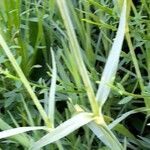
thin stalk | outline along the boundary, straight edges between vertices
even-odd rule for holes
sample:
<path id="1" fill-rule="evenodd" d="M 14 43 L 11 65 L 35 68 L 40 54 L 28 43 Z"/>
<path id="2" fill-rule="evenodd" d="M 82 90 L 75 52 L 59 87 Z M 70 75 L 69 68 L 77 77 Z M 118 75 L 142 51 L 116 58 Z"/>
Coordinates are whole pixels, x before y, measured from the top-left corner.
<path id="1" fill-rule="evenodd" d="M 126 38 L 129 48 L 130 52 L 133 62 L 137 76 L 137 79 L 139 83 L 142 95 L 145 91 L 144 86 L 144 82 L 142 77 L 138 63 L 138 60 L 137 60 L 133 45 L 131 39 L 129 32 L 129 28 L 127 24 L 127 27 Z M 150 108 L 150 99 L 148 96 L 147 98 L 143 97 L 144 99 L 145 104 L 147 108 Z M 150 111 L 148 111 L 148 114 L 150 114 Z"/>
<path id="2" fill-rule="evenodd" d="M 140 86 L 140 87 L 143 92 L 144 88 L 144 85 L 142 77 L 138 63 L 138 60 L 137 60 L 133 45 L 131 39 L 129 31 L 129 26 L 127 22 L 126 22 L 126 31 L 125 36 L 127 41 L 131 56 L 132 57 L 133 63 L 135 67 L 135 69 L 137 76 Z M 132 8 L 135 14 L 136 13 L 137 13 L 133 3 L 134 2 L 130 1 L 128 3 L 128 10 L 132 9 L 131 8 L 132 6 Z M 129 20 L 129 12 L 126 17 L 127 17 L 127 21 Z"/>
<path id="3" fill-rule="evenodd" d="M 87 93 L 90 103 L 92 110 L 95 115 L 98 115 L 98 104 L 97 104 L 94 92 L 89 78 L 88 73 L 84 64 L 81 53 L 79 44 L 77 40 L 77 39 L 73 26 L 72 22 L 70 18 L 69 13 L 65 0 L 57 0 L 57 4 L 60 10 L 65 26 L 67 31 L 68 37 L 70 44 L 72 52 L 72 54 L 75 58 L 76 62 L 78 66 L 79 71 L 86 89 Z"/>
<path id="4" fill-rule="evenodd" d="M 116 36 L 112 45 L 112 47 L 111 49 L 105 65 L 101 78 L 101 81 L 98 88 L 96 96 L 96 100 L 97 100 L 100 106 L 100 109 L 103 106 L 107 99 L 109 95 L 111 89 L 110 88 L 108 85 L 109 84 L 113 84 L 114 80 L 115 79 L 118 66 L 119 62 L 120 54 L 122 49 L 122 45 L 124 40 L 125 31 L 126 23 L 127 5 L 126 0 L 125 0 L 123 4 L 121 13 L 119 23 L 118 29 L 116 35 Z"/>
<path id="5" fill-rule="evenodd" d="M 136 56 L 133 45 L 131 39 L 130 35 L 128 31 L 129 31 L 129 27 L 127 25 L 126 39 L 129 47 L 130 53 L 133 61 L 134 67 L 135 65 L 135 69 L 137 76 L 137 78 L 139 82 L 141 90 L 143 91 L 144 89 L 144 85 L 142 76 L 140 70 Z"/>

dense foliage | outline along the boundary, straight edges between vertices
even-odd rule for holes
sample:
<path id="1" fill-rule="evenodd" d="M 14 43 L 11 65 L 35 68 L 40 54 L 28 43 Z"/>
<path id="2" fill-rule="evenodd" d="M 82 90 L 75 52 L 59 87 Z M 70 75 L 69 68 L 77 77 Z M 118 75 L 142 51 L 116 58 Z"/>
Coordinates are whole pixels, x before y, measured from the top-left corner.
<path id="1" fill-rule="evenodd" d="M 6 150 L 35 149 L 42 148 L 46 150 L 53 150 L 57 149 L 62 150 L 110 150 L 119 150 L 132 149 L 130 150 L 150 149 L 150 129 L 149 125 L 150 99 L 150 38 L 149 34 L 150 30 L 150 0 L 53 0 L 1 0 L 0 3 L 0 131 L 0 148 Z"/>

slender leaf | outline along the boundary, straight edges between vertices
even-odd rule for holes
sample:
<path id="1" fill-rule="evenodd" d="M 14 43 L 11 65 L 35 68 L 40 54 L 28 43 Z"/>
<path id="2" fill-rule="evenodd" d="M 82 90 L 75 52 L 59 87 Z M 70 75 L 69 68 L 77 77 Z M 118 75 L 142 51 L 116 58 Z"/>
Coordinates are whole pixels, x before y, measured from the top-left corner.
<path id="1" fill-rule="evenodd" d="M 128 96 L 124 98 L 120 101 L 119 102 L 118 104 L 123 105 L 121 104 L 125 104 L 131 101 L 133 98 L 132 96 Z"/>
<path id="2" fill-rule="evenodd" d="M 69 40 L 73 56 L 75 57 L 76 62 L 78 66 L 79 71 L 85 86 L 85 88 L 87 92 L 88 97 L 92 108 L 92 111 L 96 114 L 98 114 L 98 106 L 96 101 L 95 96 L 91 82 L 89 78 L 88 73 L 83 61 L 81 53 L 79 44 L 75 33 L 74 29 L 69 13 L 65 0 L 57 0 L 57 4 L 59 8 L 65 25 L 67 32 L 68 36 L 68 40 Z"/>
<path id="3" fill-rule="evenodd" d="M 126 0 L 124 0 L 124 3 L 122 9 L 119 25 L 118 30 L 116 36 L 115 40 L 114 38 L 114 44 L 113 42 L 112 48 L 108 57 L 103 73 L 102 72 L 101 82 L 100 82 L 96 97 L 96 100 L 100 103 L 98 104 L 103 105 L 107 99 L 110 92 L 110 87 L 106 84 L 112 84 L 115 78 L 115 76 L 117 69 L 118 64 L 121 50 L 124 38 L 126 22 L 126 9 L 127 7 Z"/>
<path id="4" fill-rule="evenodd" d="M 81 113 L 77 115 L 68 120 L 61 124 L 56 128 L 51 131 L 46 135 L 40 139 L 40 140 L 36 142 L 31 146 L 30 150 L 35 150 L 39 149 L 44 146 L 48 144 L 52 143 L 66 136 L 74 131 L 79 128 L 88 123 L 94 119 L 92 114 L 90 113 Z"/>
<path id="5" fill-rule="evenodd" d="M 55 58 L 53 50 L 51 48 L 52 59 L 52 63 L 53 67 L 52 74 L 51 84 L 49 92 L 48 108 L 48 115 L 51 121 L 53 127 L 54 125 L 54 116 L 55 102 L 55 98 L 56 84 L 57 73 L 56 66 Z"/>
<path id="6" fill-rule="evenodd" d="M 0 132 L 0 139 L 5 138 L 16 135 L 22 133 L 35 130 L 41 130 L 41 129 L 45 130 L 46 128 L 42 126 L 40 127 L 21 127 L 10 129 L 3 131 Z"/>
<path id="7" fill-rule="evenodd" d="M 48 117 L 47 116 L 47 115 L 39 101 L 37 97 L 33 91 L 32 88 L 29 83 L 23 72 L 17 63 L 13 55 L 5 41 L 1 34 L 0 35 L 0 44 L 4 50 L 4 51 L 12 64 L 17 73 L 25 87 L 30 95 L 33 101 L 40 113 L 43 118 L 43 119 L 48 126 L 50 126 L 50 122 Z"/>
<path id="8" fill-rule="evenodd" d="M 97 124 L 93 121 L 94 122 L 88 123 L 88 126 L 99 139 L 107 146 L 112 150 L 123 150 L 123 147 L 122 146 L 114 135 L 109 129 L 106 125 L 99 125 Z"/>

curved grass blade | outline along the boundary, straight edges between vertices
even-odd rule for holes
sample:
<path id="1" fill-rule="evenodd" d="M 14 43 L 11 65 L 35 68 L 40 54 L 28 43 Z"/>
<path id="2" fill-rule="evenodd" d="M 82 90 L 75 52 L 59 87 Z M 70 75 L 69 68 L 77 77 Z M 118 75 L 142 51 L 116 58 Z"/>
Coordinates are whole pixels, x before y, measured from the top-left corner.
<path id="1" fill-rule="evenodd" d="M 46 146 L 46 145 L 54 142 L 66 136 L 71 133 L 77 129 L 90 122 L 94 119 L 92 114 L 90 113 L 80 113 L 68 120 L 63 123 L 56 128 L 51 131 L 46 135 L 40 139 L 40 140 L 36 142 L 31 146 L 30 150 L 35 150 L 39 149 L 44 146 Z"/>
<path id="2" fill-rule="evenodd" d="M 44 130 L 47 128 L 42 126 L 40 127 L 20 127 L 6 130 L 0 132 L 0 139 L 5 138 L 16 135 L 22 133 L 35 130 Z"/>
<path id="3" fill-rule="evenodd" d="M 108 57 L 104 70 L 102 74 L 101 82 L 100 82 L 98 90 L 96 95 L 96 99 L 99 103 L 100 106 L 102 106 L 105 102 L 107 99 L 110 92 L 110 86 L 109 88 L 108 84 L 112 84 L 115 78 L 115 76 L 117 69 L 118 64 L 121 50 L 124 38 L 126 22 L 126 11 L 127 7 L 126 0 L 124 0 L 124 3 L 122 9 L 119 25 L 117 32 L 116 37 L 112 46 L 112 48 Z"/>
<path id="4" fill-rule="evenodd" d="M 134 110 L 129 111 L 125 113 L 120 117 L 115 120 L 110 124 L 108 125 L 109 129 L 112 129 L 113 128 L 122 121 L 130 115 L 141 112 L 145 111 L 149 111 L 150 109 L 148 109 L 144 107 L 143 108 L 139 108 Z"/>
<path id="5" fill-rule="evenodd" d="M 30 141 L 28 137 L 27 138 L 26 133 L 24 133 L 20 135 L 16 135 L 12 137 L 10 137 L 11 139 L 16 141 L 22 145 L 22 146 L 29 147 L 30 143 Z M 0 118 L 0 129 L 3 130 L 8 130 L 12 128 L 11 126 L 10 126 L 4 121 Z"/>
<path id="6" fill-rule="evenodd" d="M 35 124 L 31 113 L 29 109 L 30 108 L 28 108 L 23 96 L 21 94 L 21 99 L 25 110 L 28 118 L 29 124 L 31 126 L 35 126 Z"/>

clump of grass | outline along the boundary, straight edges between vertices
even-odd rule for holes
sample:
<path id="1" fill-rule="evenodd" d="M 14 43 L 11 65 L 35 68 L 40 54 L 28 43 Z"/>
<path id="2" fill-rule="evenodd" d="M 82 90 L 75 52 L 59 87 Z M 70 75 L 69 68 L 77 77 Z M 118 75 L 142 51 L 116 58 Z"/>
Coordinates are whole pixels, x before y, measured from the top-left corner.
<path id="1" fill-rule="evenodd" d="M 0 17 L 1 21 L 0 28 L 0 76 L 0 93 L 1 103 L 0 136 L 1 141 L 0 146 L 3 149 L 9 149 L 13 145 L 14 149 L 18 149 L 22 148 L 31 150 L 42 149 L 110 149 L 114 150 L 133 149 L 137 147 L 141 149 L 149 149 L 149 129 L 147 126 L 149 118 L 150 105 L 149 100 L 149 76 L 150 72 L 149 67 L 149 46 L 148 41 L 149 21 L 148 23 L 150 3 L 143 0 L 139 3 L 125 0 L 121 1 L 97 1 L 92 0 L 72 1 L 58 0 L 34 1 L 12 0 L 9 4 L 7 0 L 0 2 Z"/>

